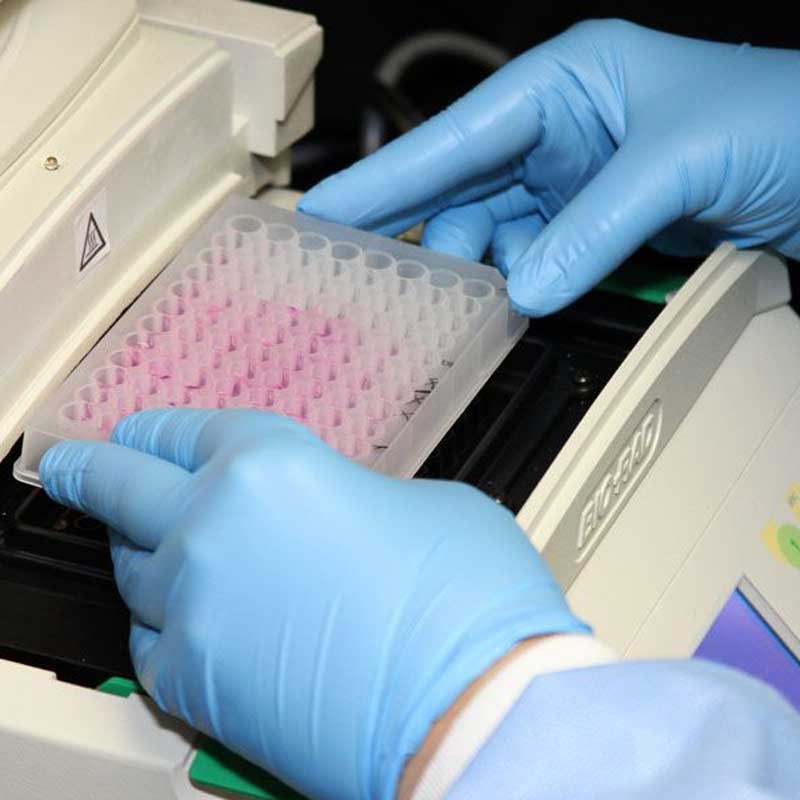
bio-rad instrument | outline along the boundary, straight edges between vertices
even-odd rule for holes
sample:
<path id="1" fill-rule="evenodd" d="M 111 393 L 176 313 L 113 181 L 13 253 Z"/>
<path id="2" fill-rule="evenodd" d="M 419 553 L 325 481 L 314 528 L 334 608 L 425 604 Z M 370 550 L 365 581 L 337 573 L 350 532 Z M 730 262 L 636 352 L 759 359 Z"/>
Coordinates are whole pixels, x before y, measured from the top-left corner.
<path id="1" fill-rule="evenodd" d="M 295 797 L 291 790 L 160 711 L 136 689 L 127 652 L 128 613 L 115 593 L 104 530 L 97 522 L 57 505 L 10 473 L 35 484 L 38 460 L 49 443 L 65 436 L 105 438 L 116 420 L 133 410 L 160 405 L 261 409 L 292 415 L 345 454 L 387 474 L 467 479 L 509 506 L 552 567 L 575 611 L 625 658 L 705 656 L 745 669 L 772 683 L 797 705 L 800 680 L 800 466 L 795 455 L 800 425 L 800 321 L 792 308 L 786 266 L 774 255 L 721 246 L 665 304 L 662 291 L 636 289 L 619 303 L 619 283 L 605 286 L 555 318 L 527 324 L 509 310 L 502 279 L 490 268 L 303 217 L 247 198 L 290 181 L 290 146 L 313 126 L 313 73 L 322 51 L 321 29 L 310 16 L 232 0 L 4 0 L 0 5 L 0 92 L 6 112 L 0 123 L 0 375 L 0 441 L 4 457 L 0 488 L 0 794 L 4 799 L 113 798 Z"/>

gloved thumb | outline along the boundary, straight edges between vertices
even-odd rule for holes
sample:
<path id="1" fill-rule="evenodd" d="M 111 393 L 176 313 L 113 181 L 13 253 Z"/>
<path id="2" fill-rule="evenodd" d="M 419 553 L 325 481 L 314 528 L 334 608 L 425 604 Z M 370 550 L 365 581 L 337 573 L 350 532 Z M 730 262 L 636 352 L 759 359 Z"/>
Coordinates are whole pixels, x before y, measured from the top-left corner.
<path id="1" fill-rule="evenodd" d="M 533 227 L 529 236 L 521 236 L 518 230 L 505 242 L 501 230 L 494 244 L 500 269 L 508 274 L 508 291 L 515 309 L 531 316 L 542 316 L 558 310 L 582 295 L 613 271 L 620 263 L 657 233 L 680 217 L 684 210 L 683 193 L 678 166 L 665 157 L 656 162 L 653 153 L 642 147 L 630 146 L 626 143 L 603 168 L 549 223 L 539 235 Z"/>

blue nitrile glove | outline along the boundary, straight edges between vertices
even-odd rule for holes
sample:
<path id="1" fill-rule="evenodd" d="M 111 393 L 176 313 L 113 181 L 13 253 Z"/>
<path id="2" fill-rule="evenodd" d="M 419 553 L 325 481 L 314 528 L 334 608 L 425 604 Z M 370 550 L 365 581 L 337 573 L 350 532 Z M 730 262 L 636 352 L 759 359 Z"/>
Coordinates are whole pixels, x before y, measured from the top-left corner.
<path id="1" fill-rule="evenodd" d="M 132 415 L 117 425 L 112 443 L 64 442 L 47 451 L 40 468 L 45 489 L 55 499 L 92 515 L 110 525 L 116 579 L 133 616 L 131 650 L 138 677 L 158 704 L 315 798 L 392 798 L 406 758 L 418 748 L 433 722 L 475 678 L 520 640 L 549 632 L 586 630 L 570 612 L 556 583 L 509 513 L 473 488 L 458 483 L 387 478 L 348 461 L 292 420 L 257 411 L 155 410 Z"/>
<path id="2" fill-rule="evenodd" d="M 800 52 L 703 42 L 652 31 L 621 21 L 594 21 L 581 24 L 512 61 L 446 111 L 347 170 L 324 181 L 301 200 L 300 211 L 326 219 L 395 234 L 426 218 L 424 245 L 476 260 L 491 246 L 495 262 L 508 277 L 510 297 L 519 310 L 536 316 L 558 310 L 597 283 L 649 239 L 658 248 L 674 254 L 698 254 L 727 239 L 742 247 L 769 244 L 790 257 L 800 257 Z"/>

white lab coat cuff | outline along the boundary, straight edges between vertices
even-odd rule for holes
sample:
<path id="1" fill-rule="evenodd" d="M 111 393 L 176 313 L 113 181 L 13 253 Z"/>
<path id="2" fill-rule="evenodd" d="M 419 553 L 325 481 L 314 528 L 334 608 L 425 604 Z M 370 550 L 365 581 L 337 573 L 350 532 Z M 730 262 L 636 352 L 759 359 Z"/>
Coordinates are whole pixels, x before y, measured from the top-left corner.
<path id="1" fill-rule="evenodd" d="M 496 674 L 481 687 L 460 712 L 443 738 L 425 769 L 412 795 L 412 800 L 441 800 L 499 725 L 534 678 L 539 675 L 611 662 L 618 659 L 608 646 L 588 634 L 559 634 L 550 636 L 513 658 Z"/>

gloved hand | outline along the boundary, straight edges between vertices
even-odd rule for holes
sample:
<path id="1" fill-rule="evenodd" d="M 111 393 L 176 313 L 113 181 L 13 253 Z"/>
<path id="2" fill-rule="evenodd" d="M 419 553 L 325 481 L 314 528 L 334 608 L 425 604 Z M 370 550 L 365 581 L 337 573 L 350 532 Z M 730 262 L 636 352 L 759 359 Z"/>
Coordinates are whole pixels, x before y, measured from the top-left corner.
<path id="1" fill-rule="evenodd" d="M 115 574 L 122 595 L 132 612 L 131 650 L 138 677 L 157 703 L 314 798 L 392 798 L 406 758 L 418 748 L 433 722 L 474 679 L 522 639 L 551 632 L 586 630 L 570 612 L 556 583 L 509 513 L 473 488 L 450 482 L 390 479 L 348 461 L 290 419 L 253 411 L 156 410 L 131 415 L 116 426 L 112 443 L 62 442 L 47 452 L 40 466 L 45 489 L 55 499 L 92 515 L 110 525 Z"/>
<path id="2" fill-rule="evenodd" d="M 698 41 L 655 32 L 621 21 L 584 22 L 511 62 L 446 111 L 347 170 L 324 181 L 305 196 L 298 208 L 304 213 L 393 235 L 426 218 L 425 246 L 477 260 L 490 245 L 495 262 L 507 276 L 510 297 L 519 311 L 538 316 L 559 309 L 593 286 L 647 240 L 666 252 L 687 255 L 700 253 L 727 239 L 742 247 L 769 244 L 788 256 L 800 258 L 800 53 Z"/>

